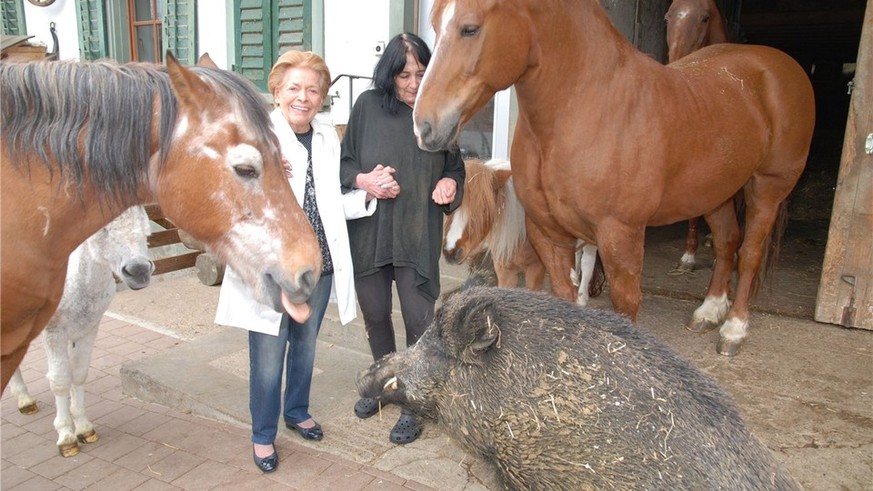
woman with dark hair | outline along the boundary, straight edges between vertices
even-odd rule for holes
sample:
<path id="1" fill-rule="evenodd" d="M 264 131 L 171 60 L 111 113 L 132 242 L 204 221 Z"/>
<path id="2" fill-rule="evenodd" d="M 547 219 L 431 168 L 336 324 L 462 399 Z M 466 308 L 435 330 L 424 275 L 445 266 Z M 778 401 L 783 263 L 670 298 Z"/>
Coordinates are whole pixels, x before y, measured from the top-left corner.
<path id="1" fill-rule="evenodd" d="M 396 350 L 394 327 L 392 321 L 392 284 L 396 284 L 408 347 L 414 344 L 433 320 L 435 303 L 440 293 L 439 262 L 444 214 L 451 213 L 462 202 L 465 171 L 459 151 L 427 152 L 418 148 L 413 131 L 412 113 L 419 86 L 430 58 L 430 50 L 422 39 L 410 33 L 403 33 L 391 39 L 374 70 L 373 88 L 361 94 L 354 105 L 342 144 L 340 177 L 345 193 L 362 189 L 380 201 L 374 215 L 347 223 L 355 273 L 355 285 L 373 358 L 377 360 Z M 412 413 L 403 411 L 389 436 L 392 443 L 403 444 L 414 441 L 421 434 L 421 425 Z M 367 419 L 378 411 L 378 402 L 364 397 L 355 404 L 355 414 Z"/>

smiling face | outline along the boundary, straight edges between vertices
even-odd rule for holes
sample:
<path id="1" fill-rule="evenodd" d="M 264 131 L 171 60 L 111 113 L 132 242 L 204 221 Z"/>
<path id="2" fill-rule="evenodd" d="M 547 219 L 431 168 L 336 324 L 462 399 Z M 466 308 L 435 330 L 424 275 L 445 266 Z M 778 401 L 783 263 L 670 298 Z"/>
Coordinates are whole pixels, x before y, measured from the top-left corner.
<path id="1" fill-rule="evenodd" d="M 397 98 L 409 106 L 414 107 L 415 102 L 419 87 L 425 72 L 425 68 L 416 58 L 412 52 L 407 52 L 406 57 L 406 63 L 403 70 L 394 77 L 395 89 Z"/>
<path id="2" fill-rule="evenodd" d="M 287 70 L 283 80 L 274 93 L 274 98 L 284 117 L 295 133 L 306 133 L 310 128 L 310 124 L 321 108 L 324 100 L 321 90 L 321 81 L 319 73 L 309 68 L 295 67 Z"/>

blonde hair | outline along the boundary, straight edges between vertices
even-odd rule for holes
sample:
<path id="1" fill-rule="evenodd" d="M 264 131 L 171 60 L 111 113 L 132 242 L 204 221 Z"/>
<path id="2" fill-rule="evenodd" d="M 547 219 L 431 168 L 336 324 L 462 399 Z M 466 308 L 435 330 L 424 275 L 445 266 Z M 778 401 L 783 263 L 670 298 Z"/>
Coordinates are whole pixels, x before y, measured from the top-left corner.
<path id="1" fill-rule="evenodd" d="M 310 51 L 296 51 L 292 50 L 286 52 L 279 57 L 273 66 L 268 77 L 268 89 L 270 93 L 274 95 L 282 83 L 288 70 L 294 68 L 304 68 L 313 70 L 319 74 L 319 87 L 322 98 L 326 98 L 331 80 L 330 72 L 325 62 L 320 56 Z"/>

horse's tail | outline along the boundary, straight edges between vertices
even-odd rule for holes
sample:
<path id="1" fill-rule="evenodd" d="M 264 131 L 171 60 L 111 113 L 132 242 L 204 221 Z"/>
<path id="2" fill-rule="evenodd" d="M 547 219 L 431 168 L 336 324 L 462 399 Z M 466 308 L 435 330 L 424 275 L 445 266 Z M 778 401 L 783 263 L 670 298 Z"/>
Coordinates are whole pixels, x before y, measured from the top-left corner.
<path id="1" fill-rule="evenodd" d="M 772 288 L 772 281 L 779 258 L 782 238 L 788 223 L 788 200 L 786 199 L 780 204 L 774 224 L 763 248 L 764 254 L 759 272 L 756 276 L 752 284 L 750 298 L 754 298 L 764 284 L 768 288 Z"/>
<path id="2" fill-rule="evenodd" d="M 592 272 L 592 276 L 588 286 L 588 293 L 591 298 L 599 296 L 602 292 L 606 281 L 603 265 L 599 252 L 597 252 L 594 268 Z"/>

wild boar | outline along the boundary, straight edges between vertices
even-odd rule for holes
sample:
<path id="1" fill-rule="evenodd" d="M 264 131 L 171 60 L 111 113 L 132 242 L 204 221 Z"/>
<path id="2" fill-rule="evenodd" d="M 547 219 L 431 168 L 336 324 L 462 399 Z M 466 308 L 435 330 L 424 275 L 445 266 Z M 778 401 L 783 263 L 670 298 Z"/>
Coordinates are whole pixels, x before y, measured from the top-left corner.
<path id="1" fill-rule="evenodd" d="M 435 422 L 464 448 L 492 465 L 502 486 L 511 489 L 732 489 L 800 489 L 800 485 L 784 472 L 768 449 L 750 434 L 732 400 L 716 383 L 643 328 L 612 312 L 585 309 L 542 292 L 478 287 L 452 295 L 438 311 L 432 324 L 413 348 L 386 356 L 358 375 L 359 395 L 397 404 Z"/>

